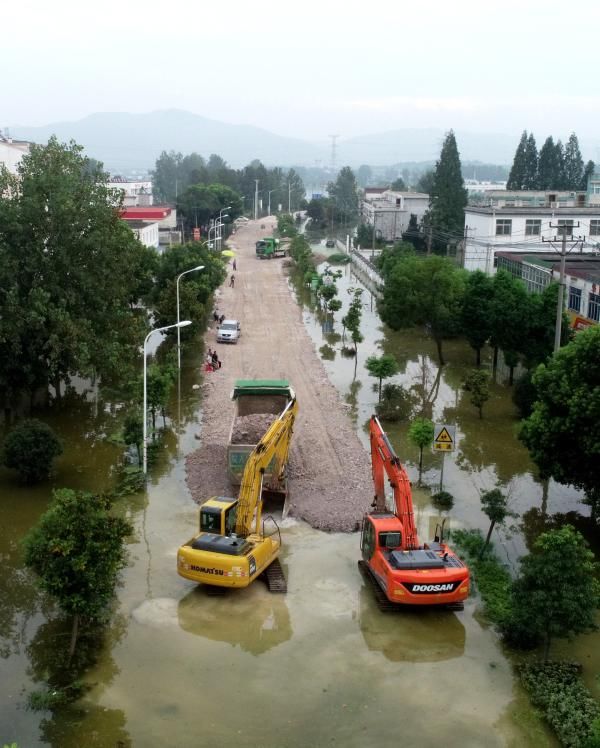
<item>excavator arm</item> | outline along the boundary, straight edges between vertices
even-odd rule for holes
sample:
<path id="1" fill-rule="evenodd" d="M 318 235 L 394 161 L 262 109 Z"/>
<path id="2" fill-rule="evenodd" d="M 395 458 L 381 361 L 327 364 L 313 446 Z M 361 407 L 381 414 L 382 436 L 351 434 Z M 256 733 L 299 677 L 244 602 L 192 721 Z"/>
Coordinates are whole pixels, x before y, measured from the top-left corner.
<path id="1" fill-rule="evenodd" d="M 403 548 L 407 550 L 418 548 L 419 544 L 415 523 L 410 482 L 406 472 L 395 452 L 377 417 L 372 415 L 370 422 L 370 434 L 372 473 L 375 491 L 373 506 L 377 512 L 385 512 L 385 478 L 386 474 L 393 491 L 395 506 L 395 514 L 401 522 L 404 531 Z"/>
<path id="2" fill-rule="evenodd" d="M 250 455 L 247 460 L 242 478 L 238 500 L 237 514 L 235 532 L 241 537 L 246 537 L 253 532 L 259 533 L 262 507 L 262 493 L 264 473 L 273 461 L 272 473 L 278 477 L 279 482 L 283 482 L 285 470 L 287 463 L 294 423 L 298 408 L 295 397 L 287 405 L 285 409 L 273 423 Z"/>

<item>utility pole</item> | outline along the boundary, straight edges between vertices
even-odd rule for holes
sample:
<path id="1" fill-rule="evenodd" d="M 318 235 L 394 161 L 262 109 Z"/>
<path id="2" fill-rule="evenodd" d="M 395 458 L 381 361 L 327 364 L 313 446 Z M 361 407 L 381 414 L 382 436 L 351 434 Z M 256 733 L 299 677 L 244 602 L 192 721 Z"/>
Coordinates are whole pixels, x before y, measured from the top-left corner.
<path id="1" fill-rule="evenodd" d="M 431 255 L 432 239 L 432 227 L 430 226 L 428 230 L 427 239 L 427 255 Z"/>
<path id="2" fill-rule="evenodd" d="M 550 228 L 558 228 L 558 236 L 548 239 L 542 238 L 542 242 L 548 242 L 550 243 L 558 241 L 559 235 L 561 239 L 559 286 L 556 315 L 554 346 L 554 354 L 560 349 L 562 333 L 562 320 L 564 308 L 564 291 L 567 235 L 570 235 L 571 239 L 574 239 L 572 231 L 573 228 L 579 227 L 579 222 L 575 223 L 563 224 L 560 223 L 556 224 L 550 224 Z M 586 237 L 577 237 L 575 243 L 571 249 L 573 249 L 580 240 L 583 241 Z M 567 233 L 570 228 L 572 233 Z"/>
<path id="3" fill-rule="evenodd" d="M 259 180 L 255 179 L 255 193 L 254 214 L 254 220 L 257 220 L 258 214 L 258 188 Z"/>
<path id="4" fill-rule="evenodd" d="M 288 181 L 288 212 L 291 216 L 291 182 Z"/>

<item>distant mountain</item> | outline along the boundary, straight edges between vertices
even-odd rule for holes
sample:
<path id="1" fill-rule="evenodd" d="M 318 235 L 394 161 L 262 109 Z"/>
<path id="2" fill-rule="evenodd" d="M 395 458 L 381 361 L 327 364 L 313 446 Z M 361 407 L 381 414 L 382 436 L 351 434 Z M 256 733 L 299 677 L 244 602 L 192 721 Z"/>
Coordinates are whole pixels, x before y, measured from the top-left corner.
<path id="1" fill-rule="evenodd" d="M 187 154 L 195 151 L 207 158 L 212 153 L 220 154 L 231 166 L 238 168 L 258 158 L 267 165 L 312 164 L 316 158 L 324 158 L 324 148 L 298 139 L 283 137 L 253 126 L 228 124 L 181 110 L 163 110 L 142 114 L 120 113 L 95 113 L 79 121 L 54 123 L 40 127 L 10 127 L 14 137 L 44 144 L 53 133 L 62 141 L 74 140 L 85 147 L 86 154 L 103 162 L 108 170 L 115 173 L 152 168 L 161 151 L 175 150 Z"/>
<path id="2" fill-rule="evenodd" d="M 39 127 L 10 127 L 14 137 L 44 143 L 54 133 L 63 141 L 74 140 L 84 146 L 88 155 L 98 159 L 113 173 L 128 173 L 152 168 L 161 151 L 175 150 L 186 154 L 195 151 L 207 158 L 212 153 L 220 154 L 231 166 L 238 168 L 258 158 L 267 166 L 313 166 L 317 160 L 324 164 L 329 164 L 330 148 L 327 144 L 280 136 L 258 127 L 224 123 L 185 111 L 173 109 L 140 114 L 120 113 L 96 113 L 76 122 L 61 122 Z M 438 158 L 445 131 L 439 128 L 396 130 L 338 140 L 337 164 L 355 167 L 365 163 L 374 166 L 413 162 L 434 161 Z M 462 162 L 479 161 L 489 164 L 511 164 L 520 134 L 513 135 L 456 131 L 456 136 Z M 584 159 L 599 159 L 600 140 L 582 139 L 580 143 Z"/>

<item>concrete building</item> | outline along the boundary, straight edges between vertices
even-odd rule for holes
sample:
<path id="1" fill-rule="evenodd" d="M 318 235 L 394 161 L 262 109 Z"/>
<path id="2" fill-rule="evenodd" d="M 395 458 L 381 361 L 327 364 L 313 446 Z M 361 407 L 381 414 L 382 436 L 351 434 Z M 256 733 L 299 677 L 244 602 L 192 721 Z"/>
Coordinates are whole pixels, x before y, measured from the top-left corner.
<path id="1" fill-rule="evenodd" d="M 127 223 L 138 240 L 147 247 L 159 248 L 159 232 L 157 222 L 138 220 L 128 220 Z"/>
<path id="2" fill-rule="evenodd" d="M 147 246 L 152 246 L 157 248 L 161 245 L 168 245 L 180 242 L 180 233 L 176 231 L 177 217 L 176 210 L 168 206 L 132 206 L 122 209 L 121 217 L 130 227 L 141 241 Z"/>
<path id="3" fill-rule="evenodd" d="M 11 174 L 16 174 L 18 165 L 22 157 L 29 152 L 31 143 L 27 141 L 16 140 L 0 132 L 0 165 L 4 165 Z"/>
<path id="4" fill-rule="evenodd" d="M 565 304 L 573 327 L 578 330 L 600 322 L 600 254 L 577 253 L 568 255 L 565 265 Z M 502 252 L 496 253 L 497 269 L 505 270 L 523 281 L 530 293 L 540 293 L 552 282 L 560 282 L 560 256 L 556 253 L 534 253 Z"/>
<path id="5" fill-rule="evenodd" d="M 600 248 L 600 205 L 585 207 L 553 207 L 555 205 L 522 207 L 504 203 L 500 206 L 478 207 L 470 206 L 465 209 L 465 227 L 464 268 L 471 270 L 479 269 L 489 274 L 494 273 L 495 263 L 495 256 L 499 251 L 508 252 L 538 252 L 547 253 L 550 246 L 547 242 L 559 234 L 564 226 L 569 238 L 568 245 L 570 250 L 578 237 L 582 237 L 581 248 L 590 252 Z"/>
<path id="6" fill-rule="evenodd" d="M 394 191 L 387 188 L 366 188 L 364 197 L 360 204 L 361 221 L 373 227 L 376 235 L 386 241 L 391 242 L 401 239 L 403 232 L 407 230 L 412 214 L 416 217 L 417 222 L 420 223 L 429 206 L 429 196 L 423 193 Z"/>
<path id="7" fill-rule="evenodd" d="M 152 183 L 150 180 L 131 180 L 118 176 L 113 176 L 109 182 L 109 187 L 119 190 L 123 193 L 123 207 L 145 206 L 149 206 L 153 204 Z"/>

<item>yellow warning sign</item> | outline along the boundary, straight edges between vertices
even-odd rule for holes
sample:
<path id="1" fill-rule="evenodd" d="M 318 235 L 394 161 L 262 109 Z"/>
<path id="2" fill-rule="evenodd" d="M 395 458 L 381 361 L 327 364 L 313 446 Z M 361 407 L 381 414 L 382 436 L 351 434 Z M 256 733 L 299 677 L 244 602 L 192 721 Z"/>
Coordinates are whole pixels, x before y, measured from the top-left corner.
<path id="1" fill-rule="evenodd" d="M 435 424 L 434 431 L 434 440 L 433 447 L 434 451 L 453 451 L 455 447 L 455 425 L 449 424 Z"/>

